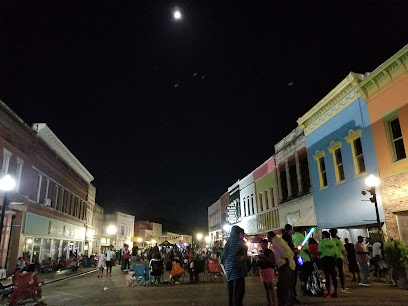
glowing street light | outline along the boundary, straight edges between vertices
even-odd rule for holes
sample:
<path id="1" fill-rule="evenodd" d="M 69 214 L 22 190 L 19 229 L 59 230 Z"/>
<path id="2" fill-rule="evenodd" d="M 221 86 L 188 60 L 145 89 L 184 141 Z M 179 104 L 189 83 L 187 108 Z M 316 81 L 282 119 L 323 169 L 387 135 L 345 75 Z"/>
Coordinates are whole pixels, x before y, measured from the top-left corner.
<path id="1" fill-rule="evenodd" d="M 142 238 L 137 238 L 137 240 L 140 244 L 143 240 Z"/>
<path id="2" fill-rule="evenodd" d="M 205 242 L 208 243 L 212 242 L 211 241 L 211 237 L 210 236 L 206 236 L 205 238 Z"/>
<path id="3" fill-rule="evenodd" d="M 16 185 L 16 183 L 14 179 L 9 175 L 7 175 L 0 179 L 0 190 L 6 192 L 14 189 Z"/>
<path id="4" fill-rule="evenodd" d="M 365 180 L 365 184 L 369 187 L 371 188 L 374 187 L 378 187 L 380 183 L 380 179 L 372 174 L 370 174 Z"/>
<path id="5" fill-rule="evenodd" d="M 229 224 L 225 224 L 223 227 L 224 231 L 226 231 L 226 232 L 230 231 L 231 225 Z"/>
<path id="6" fill-rule="evenodd" d="M 156 240 L 152 239 L 151 242 L 152 244 L 156 244 Z"/>
<path id="7" fill-rule="evenodd" d="M 374 203 L 376 212 L 377 224 L 380 237 L 381 241 L 382 230 L 381 223 L 379 215 L 378 206 L 376 195 L 376 187 L 378 187 L 380 183 L 380 179 L 372 174 L 371 174 L 365 179 L 365 183 L 370 189 L 367 190 L 365 189 L 362 190 L 362 194 L 365 195 L 368 191 L 372 196 L 370 199 L 371 202 Z"/>
<path id="8" fill-rule="evenodd" d="M 15 180 L 9 175 L 7 175 L 0 179 L 0 190 L 4 192 L 3 198 L 2 211 L 0 222 L 0 237 L 1 235 L 0 242 L 1 247 L 3 244 L 3 236 L 6 236 L 2 234 L 4 225 L 4 221 L 6 209 L 8 202 L 7 196 L 7 192 L 12 190 L 15 188 L 16 184 Z"/>
<path id="9" fill-rule="evenodd" d="M 180 20 L 182 17 L 181 12 L 179 10 L 175 10 L 173 14 L 174 19 L 176 20 Z"/>
<path id="10" fill-rule="evenodd" d="M 117 230 L 116 227 L 117 226 L 111 225 L 107 227 L 107 233 L 110 235 L 112 235 L 116 233 Z"/>
<path id="11" fill-rule="evenodd" d="M 198 233 L 196 236 L 197 240 L 201 240 L 203 238 L 203 234 L 202 233 Z"/>

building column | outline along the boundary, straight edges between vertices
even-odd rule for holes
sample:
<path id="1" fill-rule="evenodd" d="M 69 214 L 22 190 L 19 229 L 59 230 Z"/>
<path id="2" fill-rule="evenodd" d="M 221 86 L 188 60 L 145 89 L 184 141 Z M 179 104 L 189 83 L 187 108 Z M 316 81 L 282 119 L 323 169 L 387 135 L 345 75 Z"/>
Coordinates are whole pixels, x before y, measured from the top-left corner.
<path id="1" fill-rule="evenodd" d="M 286 178 L 287 182 L 288 196 L 289 199 L 292 198 L 292 191 L 290 181 L 290 175 L 288 163 L 288 159 L 286 157 L 285 162 Z"/>
<path id="2" fill-rule="evenodd" d="M 278 189 L 279 193 L 278 202 L 279 204 L 282 203 L 282 188 L 281 184 L 280 169 L 279 165 L 278 165 L 277 169 L 277 173 Z"/>
<path id="3" fill-rule="evenodd" d="M 302 187 L 302 180 L 300 170 L 300 165 L 299 160 L 298 153 L 299 152 L 295 151 L 295 155 L 296 171 L 297 177 L 298 189 L 298 193 L 300 196 L 303 192 Z"/>

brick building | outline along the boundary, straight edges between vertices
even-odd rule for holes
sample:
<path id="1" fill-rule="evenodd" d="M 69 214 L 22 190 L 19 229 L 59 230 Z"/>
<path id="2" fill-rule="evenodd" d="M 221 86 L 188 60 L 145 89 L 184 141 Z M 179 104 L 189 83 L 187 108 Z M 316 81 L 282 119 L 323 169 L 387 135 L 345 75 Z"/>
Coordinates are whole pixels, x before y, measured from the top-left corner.
<path id="1" fill-rule="evenodd" d="M 9 206 L 5 216 L 6 223 L 3 232 L 3 243 L 1 247 L 0 260 L 2 266 L 7 268 L 8 274 L 13 272 L 18 257 L 23 256 L 31 262 L 41 261 L 49 257 L 56 259 L 61 256 L 67 256 L 71 250 L 83 254 L 87 224 L 91 225 L 93 200 L 89 198 L 90 183 L 94 178 L 88 171 L 58 138 L 45 123 L 35 124 L 31 128 L 4 103 L 0 100 L 0 151 L 2 155 L 1 176 L 9 174 L 15 178 L 17 183 L 15 190 L 8 192 Z"/>

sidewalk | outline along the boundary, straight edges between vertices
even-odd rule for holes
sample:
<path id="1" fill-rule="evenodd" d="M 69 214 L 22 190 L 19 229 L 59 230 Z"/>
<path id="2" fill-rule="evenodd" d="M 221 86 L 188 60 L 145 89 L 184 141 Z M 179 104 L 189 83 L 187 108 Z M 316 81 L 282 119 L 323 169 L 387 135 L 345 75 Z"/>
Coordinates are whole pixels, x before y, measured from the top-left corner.
<path id="1" fill-rule="evenodd" d="M 67 275 L 65 270 L 45 273 L 38 273 L 38 276 L 40 280 L 44 281 L 45 284 L 53 283 L 54 282 L 61 281 L 66 279 L 73 278 L 84 275 L 94 272 L 98 270 L 96 267 L 79 267 L 78 272 L 76 273 Z"/>

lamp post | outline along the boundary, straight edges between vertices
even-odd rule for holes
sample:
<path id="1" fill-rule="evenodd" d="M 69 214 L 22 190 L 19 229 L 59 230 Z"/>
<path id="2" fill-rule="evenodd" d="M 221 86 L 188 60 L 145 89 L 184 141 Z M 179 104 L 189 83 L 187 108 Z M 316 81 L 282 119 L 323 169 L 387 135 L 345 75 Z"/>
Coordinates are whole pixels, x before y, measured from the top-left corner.
<path id="1" fill-rule="evenodd" d="M 362 192 L 363 196 L 364 194 L 365 196 L 368 191 L 372 196 L 370 199 L 371 202 L 374 203 L 376 212 L 377 224 L 380 237 L 381 239 L 382 234 L 382 230 L 380 218 L 378 209 L 378 205 L 376 195 L 376 187 L 378 187 L 380 183 L 380 179 L 372 174 L 370 174 L 365 180 L 365 184 L 371 189 L 363 189 Z"/>
<path id="2" fill-rule="evenodd" d="M 15 180 L 9 175 L 7 175 L 0 179 L 0 190 L 4 192 L 3 198 L 2 211 L 0 222 L 0 246 L 4 245 L 3 244 L 3 237 L 2 233 L 3 233 L 4 222 L 6 207 L 8 203 L 7 194 L 7 192 L 14 189 L 16 184 Z"/>

